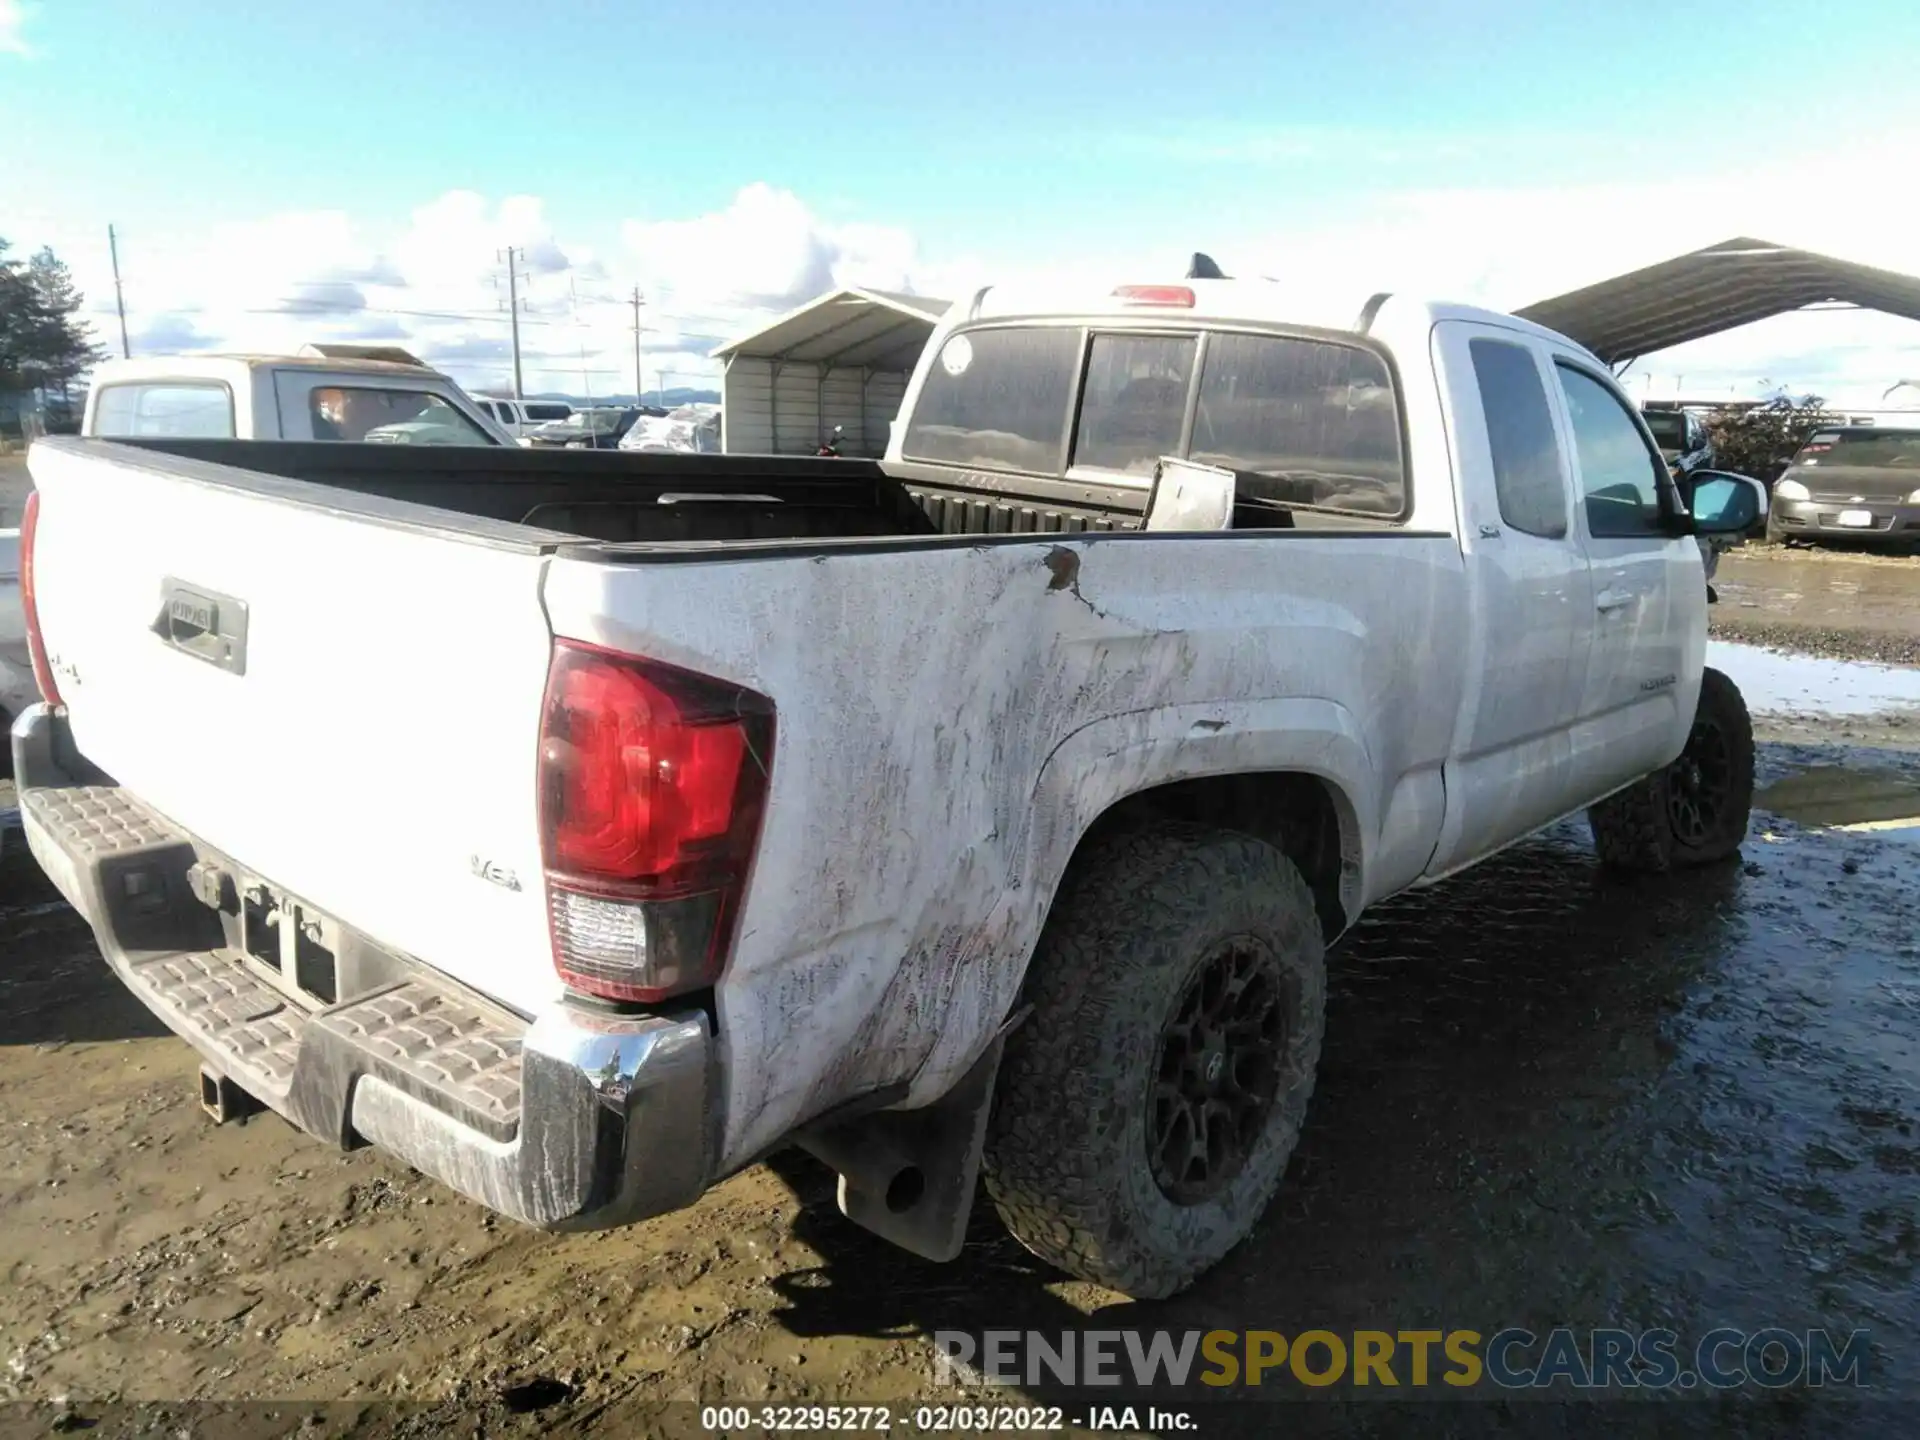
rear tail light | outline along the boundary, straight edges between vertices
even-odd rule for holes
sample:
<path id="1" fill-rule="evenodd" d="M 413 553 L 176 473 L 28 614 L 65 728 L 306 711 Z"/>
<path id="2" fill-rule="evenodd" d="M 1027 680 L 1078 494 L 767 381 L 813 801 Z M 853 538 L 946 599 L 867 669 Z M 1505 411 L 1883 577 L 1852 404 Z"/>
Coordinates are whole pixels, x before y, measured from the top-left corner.
<path id="1" fill-rule="evenodd" d="M 552 659 L 543 718 L 539 765 L 541 823 L 554 960 L 562 980 L 576 990 L 611 1000 L 653 1002 L 713 984 L 725 963 L 760 828 L 772 755 L 774 716 L 772 702 L 755 693 L 680 669 L 570 641 L 558 641 Z"/>
<path id="2" fill-rule="evenodd" d="M 38 615 L 35 558 L 35 544 L 41 497 L 37 489 L 29 492 L 24 506 L 20 537 L 20 574 L 21 600 L 32 670 L 43 699 L 54 706 L 62 704 L 48 657 Z"/>
<path id="3" fill-rule="evenodd" d="M 1133 305 L 1191 308 L 1196 304 L 1194 291 L 1188 287 L 1161 285 L 1123 285 L 1113 291 L 1114 297 Z"/>

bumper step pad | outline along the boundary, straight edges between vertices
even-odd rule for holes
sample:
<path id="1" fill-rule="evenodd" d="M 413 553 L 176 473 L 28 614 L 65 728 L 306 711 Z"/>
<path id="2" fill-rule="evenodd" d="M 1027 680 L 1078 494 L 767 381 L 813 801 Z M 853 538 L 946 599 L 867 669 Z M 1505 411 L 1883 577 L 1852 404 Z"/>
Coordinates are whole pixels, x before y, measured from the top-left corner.
<path id="1" fill-rule="evenodd" d="M 158 953 L 129 948 L 123 962 L 108 957 L 125 982 L 159 1017 L 241 1087 L 308 1130 L 347 1132 L 347 1116 L 338 1112 L 355 1075 L 374 1075 L 498 1141 L 510 1140 L 518 1129 L 521 1107 L 521 1056 L 524 1023 L 432 977 L 412 978 L 311 1011 L 288 997 L 235 953 L 223 950 Z M 116 786 L 75 786 L 28 791 L 22 802 L 74 863 L 101 873 L 133 861 L 160 860 L 182 873 L 194 857 L 192 844 L 179 829 Z"/>

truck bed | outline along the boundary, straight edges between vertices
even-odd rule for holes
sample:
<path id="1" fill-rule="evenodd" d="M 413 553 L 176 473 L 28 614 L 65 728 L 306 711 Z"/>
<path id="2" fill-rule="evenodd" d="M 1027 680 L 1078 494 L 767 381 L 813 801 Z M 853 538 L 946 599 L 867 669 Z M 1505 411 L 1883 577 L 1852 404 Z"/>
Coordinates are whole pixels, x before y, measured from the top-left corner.
<path id="1" fill-rule="evenodd" d="M 114 444 L 434 509 L 487 521 L 605 543 L 667 543 L 939 534 L 938 526 L 908 492 L 872 461 L 633 452 L 354 445 L 226 440 L 138 440 Z"/>
<path id="2" fill-rule="evenodd" d="M 898 476 L 868 460 L 641 452 L 364 446 L 319 443 L 155 439 L 113 443 L 148 450 L 604 543 L 726 542 L 927 535 L 1097 533 L 1138 529 L 1146 496 L 1142 487 L 969 474 L 962 485 L 943 467 L 905 465 Z"/>

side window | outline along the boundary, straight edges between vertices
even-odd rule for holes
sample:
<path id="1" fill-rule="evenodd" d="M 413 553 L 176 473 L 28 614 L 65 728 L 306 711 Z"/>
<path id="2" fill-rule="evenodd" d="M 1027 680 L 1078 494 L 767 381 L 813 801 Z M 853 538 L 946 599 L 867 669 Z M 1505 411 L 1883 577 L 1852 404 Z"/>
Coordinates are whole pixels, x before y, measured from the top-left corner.
<path id="1" fill-rule="evenodd" d="M 1237 472 L 1241 497 L 1285 505 L 1397 517 L 1407 510 L 1397 402 L 1387 365 L 1376 353 L 1358 346 L 1303 338 L 1220 332 L 1209 335 L 1190 446 L 1191 460 Z"/>
<path id="2" fill-rule="evenodd" d="M 1629 538 L 1664 534 L 1661 495 L 1666 465 L 1649 447 L 1629 411 L 1602 383 L 1572 365 L 1555 364 L 1569 410 L 1590 534 L 1597 538 Z"/>
<path id="3" fill-rule="evenodd" d="M 1083 332 L 1077 328 L 1053 327 L 989 328 L 958 333 L 948 337 L 928 372 L 912 414 L 902 450 L 909 459 L 981 468 L 1057 475 L 1063 465 L 1061 452 Z"/>
<path id="4" fill-rule="evenodd" d="M 1152 475 L 1159 457 L 1178 454 L 1197 344 L 1196 338 L 1146 335 L 1096 334 L 1091 343 L 1071 464 L 1137 475 Z"/>
<path id="5" fill-rule="evenodd" d="M 1486 424 L 1501 520 L 1512 529 L 1543 538 L 1562 539 L 1569 533 L 1566 489 L 1548 398 L 1534 354 L 1524 346 L 1506 341 L 1475 338 L 1468 345 Z"/>
<path id="6" fill-rule="evenodd" d="M 227 386 L 216 383 L 173 383 L 111 385 L 102 389 L 97 400 L 94 433 L 102 438 L 234 438 L 235 430 L 232 398 Z"/>
<path id="7" fill-rule="evenodd" d="M 323 386 L 313 389 L 308 400 L 313 439 L 357 443 L 401 443 L 473 446 L 491 446 L 496 441 L 440 397 L 428 393 L 396 389 Z"/>

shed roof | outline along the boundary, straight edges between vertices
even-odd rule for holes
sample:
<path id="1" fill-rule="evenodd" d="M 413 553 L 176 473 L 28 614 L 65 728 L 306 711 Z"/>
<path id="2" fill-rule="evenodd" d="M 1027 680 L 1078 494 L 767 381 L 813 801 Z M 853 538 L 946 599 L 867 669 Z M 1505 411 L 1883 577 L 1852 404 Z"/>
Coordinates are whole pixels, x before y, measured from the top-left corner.
<path id="1" fill-rule="evenodd" d="M 1518 309 L 1515 314 L 1568 336 L 1611 365 L 1793 310 L 1832 302 L 1920 320 L 1920 279 L 1763 240 L 1741 236 Z"/>
<path id="2" fill-rule="evenodd" d="M 712 352 L 715 359 L 746 357 L 837 366 L 911 370 L 950 302 L 929 297 L 848 287 L 827 294 Z"/>

